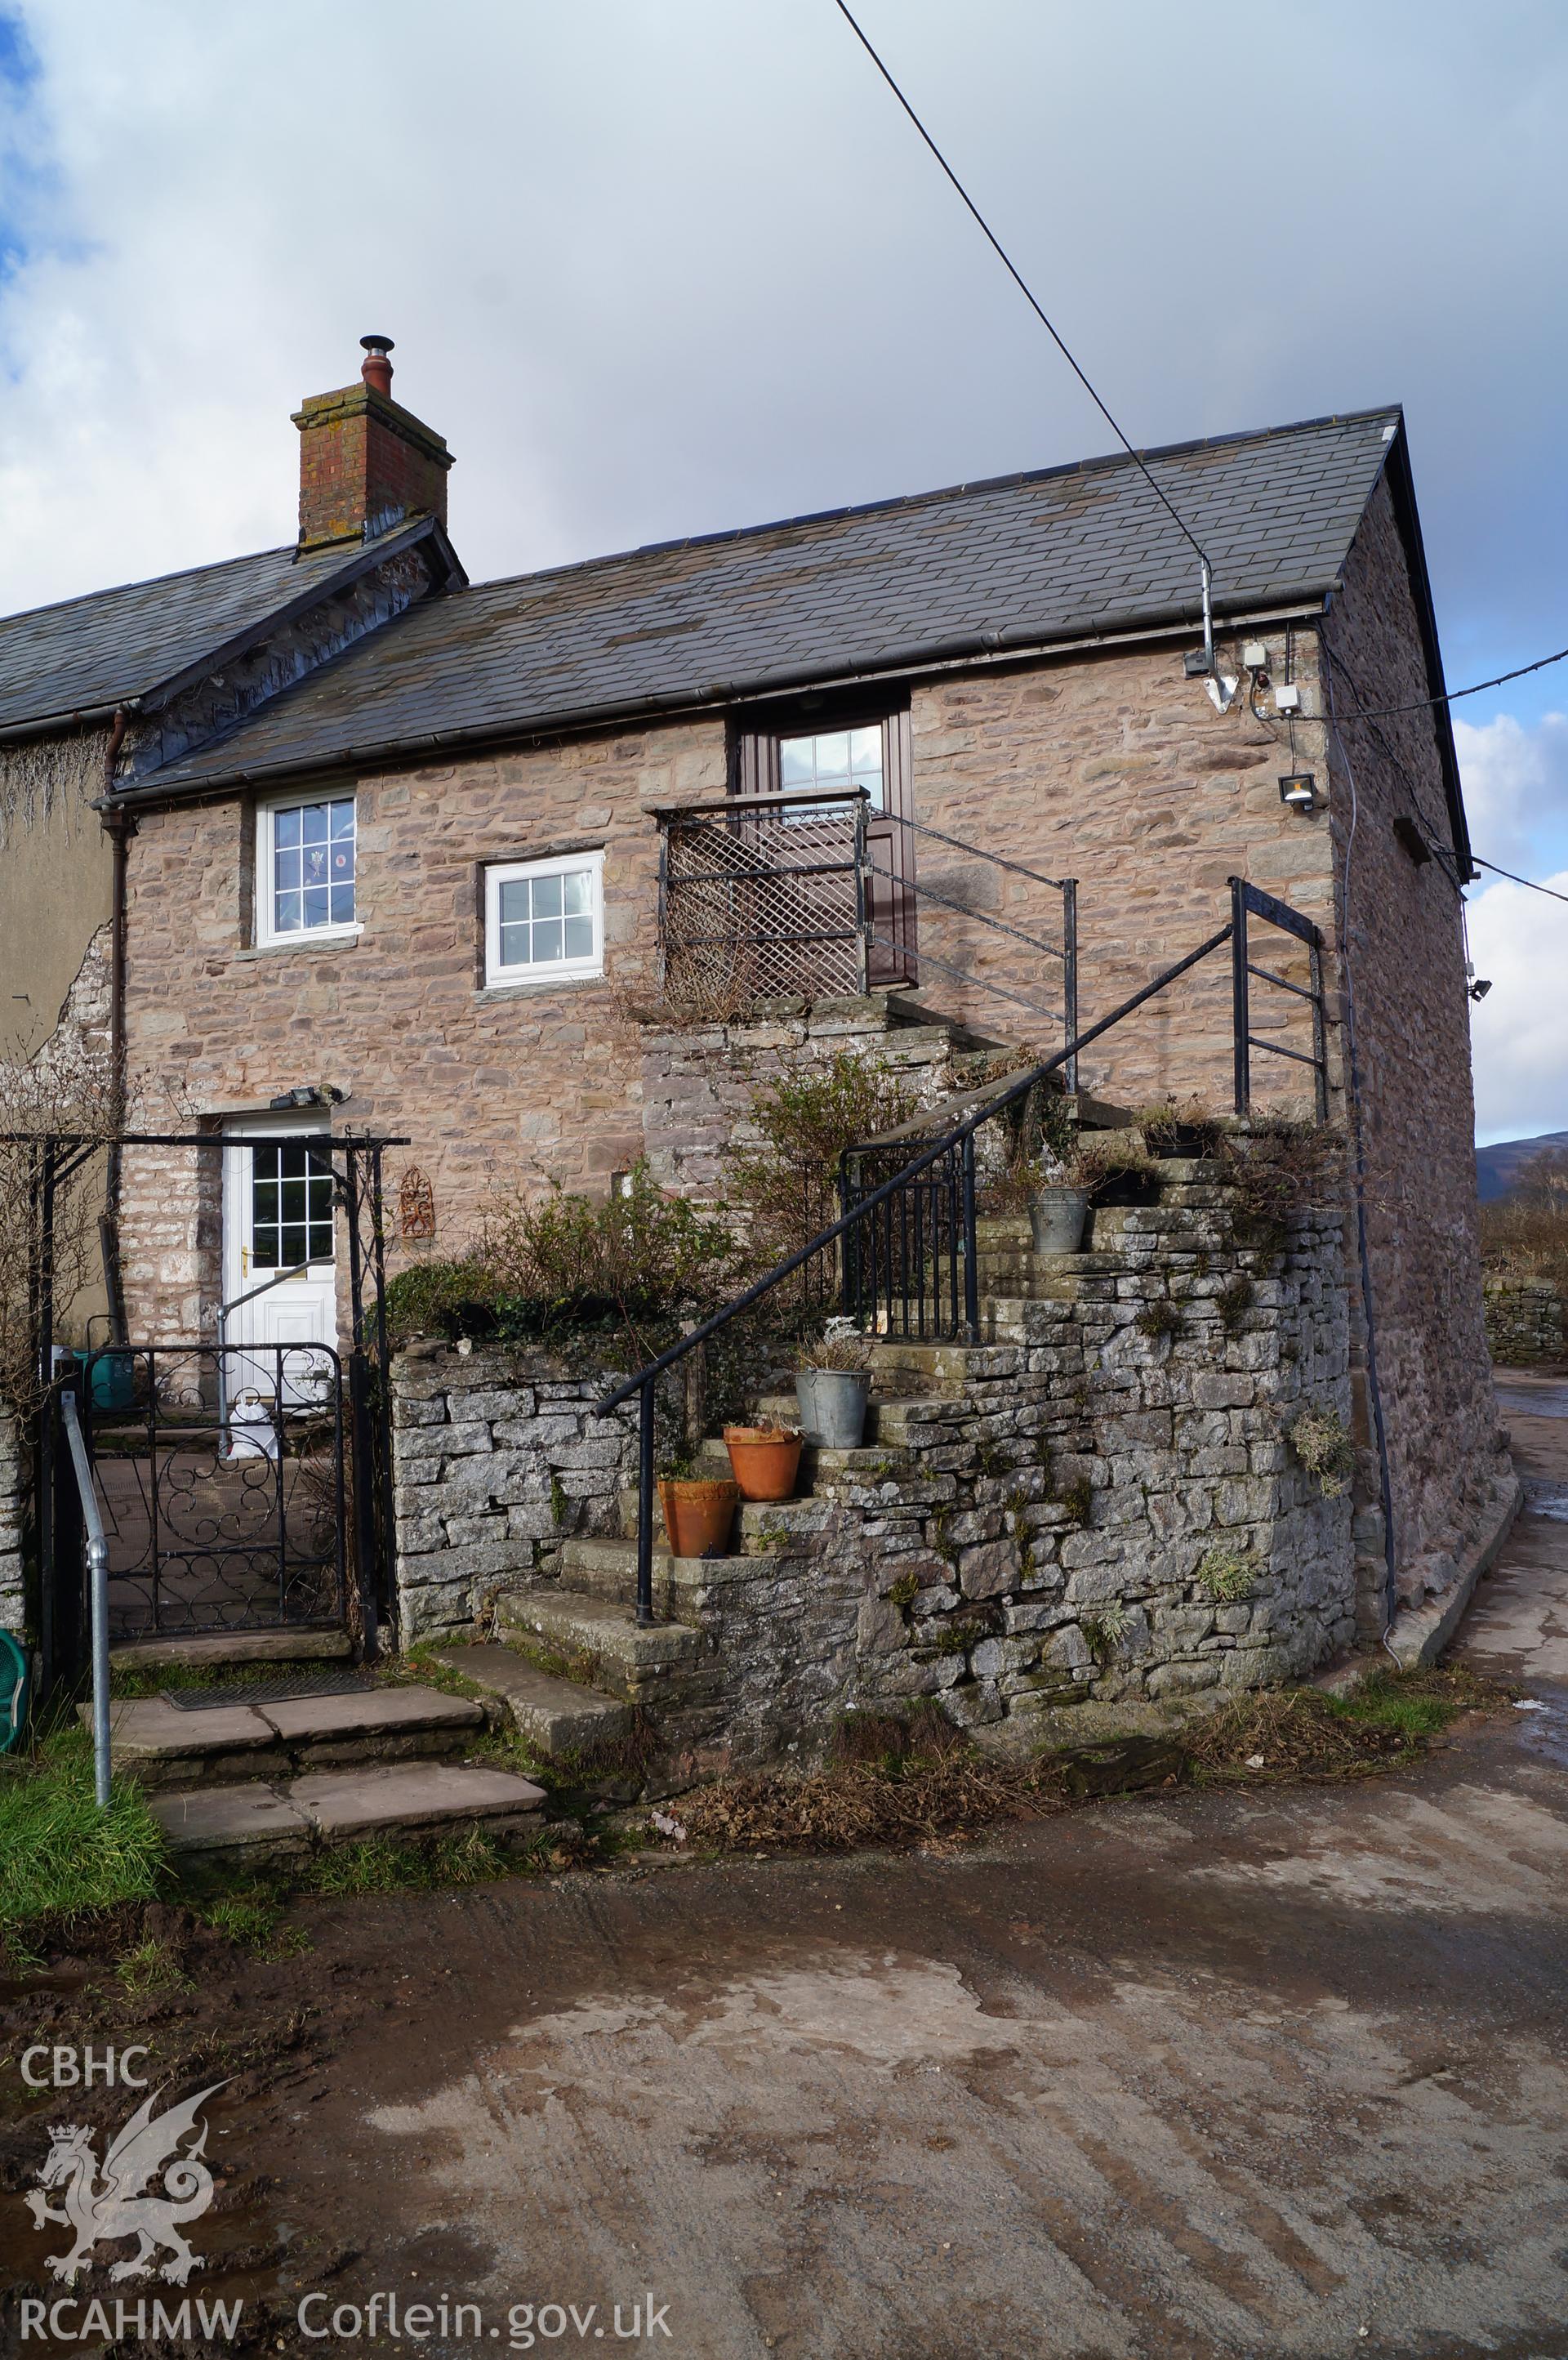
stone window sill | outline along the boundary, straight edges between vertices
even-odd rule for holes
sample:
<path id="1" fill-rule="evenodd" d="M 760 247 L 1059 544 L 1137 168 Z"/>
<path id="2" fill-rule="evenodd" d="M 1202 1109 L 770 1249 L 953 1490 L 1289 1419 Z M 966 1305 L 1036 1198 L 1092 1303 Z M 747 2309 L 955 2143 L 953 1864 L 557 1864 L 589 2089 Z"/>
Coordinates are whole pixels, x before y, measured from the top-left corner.
<path id="1" fill-rule="evenodd" d="M 320 929 L 284 940 L 243 946 L 230 955 L 234 960 L 242 962 L 307 954 L 325 950 L 346 950 L 356 946 L 364 930 L 363 924 L 351 928 Z"/>
<path id="2" fill-rule="evenodd" d="M 472 996 L 475 1004 L 501 1003 L 525 998 L 569 993 L 603 988 L 606 981 L 604 974 L 589 976 L 543 978 L 534 980 L 489 985 L 476 989 Z"/>

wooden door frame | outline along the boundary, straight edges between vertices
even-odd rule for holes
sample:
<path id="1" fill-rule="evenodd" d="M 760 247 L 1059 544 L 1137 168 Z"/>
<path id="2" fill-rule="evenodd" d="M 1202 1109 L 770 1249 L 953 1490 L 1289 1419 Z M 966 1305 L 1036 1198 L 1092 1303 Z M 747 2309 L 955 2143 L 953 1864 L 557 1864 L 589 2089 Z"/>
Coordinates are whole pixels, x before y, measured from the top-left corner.
<path id="1" fill-rule="evenodd" d="M 728 717 L 727 792 L 738 796 L 777 793 L 780 783 L 779 739 L 880 725 L 883 734 L 884 813 L 867 815 L 868 854 L 877 869 L 891 873 L 893 884 L 874 877 L 869 901 L 875 933 L 894 949 L 873 944 L 868 976 L 874 989 L 918 982 L 918 938 L 913 827 L 899 821 L 913 821 L 912 739 L 908 690 L 823 692 L 744 710 Z"/>

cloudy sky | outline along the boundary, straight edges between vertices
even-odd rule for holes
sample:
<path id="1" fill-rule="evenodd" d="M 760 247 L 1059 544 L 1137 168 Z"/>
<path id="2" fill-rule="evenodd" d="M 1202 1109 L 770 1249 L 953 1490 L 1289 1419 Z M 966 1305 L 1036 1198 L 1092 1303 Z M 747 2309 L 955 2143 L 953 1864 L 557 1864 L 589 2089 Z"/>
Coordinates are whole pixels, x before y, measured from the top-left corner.
<path id="1" fill-rule="evenodd" d="M 476 579 L 636 543 L 1073 458 L 1105 448 L 1106 435 L 825 0 L 0 0 L 0 612 L 292 537 L 299 399 L 352 377 L 365 329 L 397 338 L 397 393 L 452 441 L 453 536 Z M 1451 684 L 1463 684 L 1565 644 L 1568 14 L 1558 0 L 1260 0 L 1239 15 L 1150 0 L 863 0 L 859 13 L 1136 440 L 1151 443 L 1403 399 Z M 1476 1014 L 1478 1132 L 1491 1139 L 1568 1126 L 1568 906 L 1496 882 L 1471 896 L 1472 940 L 1495 989 Z M 1462 705 L 1461 748 L 1477 850 L 1568 890 L 1568 665 Z"/>

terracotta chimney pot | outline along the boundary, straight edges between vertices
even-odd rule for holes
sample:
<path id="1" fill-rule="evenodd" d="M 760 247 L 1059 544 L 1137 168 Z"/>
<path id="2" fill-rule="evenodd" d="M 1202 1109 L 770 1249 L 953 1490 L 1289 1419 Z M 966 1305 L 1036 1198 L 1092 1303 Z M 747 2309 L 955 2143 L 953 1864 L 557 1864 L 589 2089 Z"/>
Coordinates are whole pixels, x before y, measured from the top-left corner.
<path id="1" fill-rule="evenodd" d="M 360 342 L 367 356 L 360 368 L 363 381 L 385 396 L 390 398 L 393 372 L 392 364 L 387 356 L 394 348 L 393 340 L 384 336 L 369 334 L 361 337 Z"/>

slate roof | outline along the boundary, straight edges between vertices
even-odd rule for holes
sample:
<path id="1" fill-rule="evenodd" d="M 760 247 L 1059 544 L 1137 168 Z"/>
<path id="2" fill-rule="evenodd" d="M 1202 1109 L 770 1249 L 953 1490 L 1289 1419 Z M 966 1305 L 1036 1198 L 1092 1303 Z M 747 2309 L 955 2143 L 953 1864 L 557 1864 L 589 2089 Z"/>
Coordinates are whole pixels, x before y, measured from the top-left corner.
<path id="1" fill-rule="evenodd" d="M 459 591 L 413 608 L 269 703 L 224 739 L 183 757 L 138 785 L 151 793 L 446 746 L 706 703 L 720 695 L 901 667 L 919 661 L 1188 618 L 1198 613 L 1196 558 L 1135 464 L 1122 455 L 642 550 Z M 1320 595 L 1333 585 L 1401 421 L 1391 408 L 1148 453 L 1150 469 L 1211 554 L 1217 611 L 1238 614 Z"/>
<path id="2" fill-rule="evenodd" d="M 430 531 L 428 519 L 387 532 L 374 542 L 335 546 L 298 559 L 292 545 L 115 588 L 0 618 L 0 731 L 20 725 L 93 715 L 136 698 L 147 698 L 217 652 L 256 635 L 262 627 L 295 606 L 313 603 L 335 584 L 383 560 L 397 544 Z"/>

